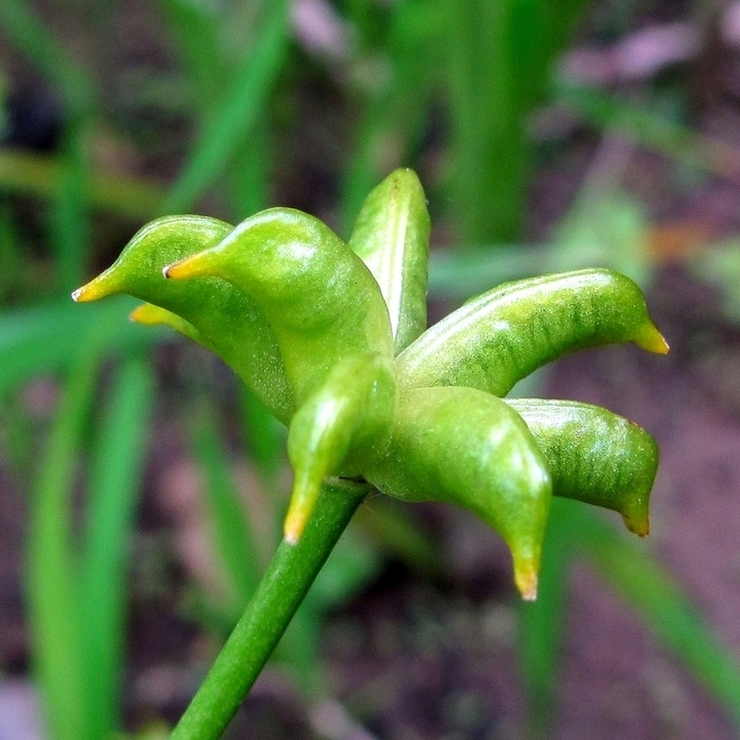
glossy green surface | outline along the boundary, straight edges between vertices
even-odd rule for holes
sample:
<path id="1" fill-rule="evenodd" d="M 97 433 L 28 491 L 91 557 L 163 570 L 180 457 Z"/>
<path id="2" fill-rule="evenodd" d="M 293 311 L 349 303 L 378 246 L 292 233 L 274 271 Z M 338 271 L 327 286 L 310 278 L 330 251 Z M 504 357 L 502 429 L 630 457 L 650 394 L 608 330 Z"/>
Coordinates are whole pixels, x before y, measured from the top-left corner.
<path id="1" fill-rule="evenodd" d="M 621 514 L 628 529 L 642 537 L 649 533 L 649 499 L 658 464 L 658 447 L 652 437 L 641 427 L 601 407 L 573 401 L 530 399 L 513 399 L 507 402 L 524 419 L 545 457 L 552 476 L 554 495 L 573 499 L 616 511 Z"/>
<path id="2" fill-rule="evenodd" d="M 421 186 L 411 170 L 397 170 L 374 190 L 361 209 L 349 246 L 320 221 L 298 210 L 275 208 L 256 214 L 235 227 L 205 217 L 179 216 L 153 222 L 137 234 L 113 267 L 75 293 L 77 300 L 92 300 L 114 292 L 128 292 L 150 302 L 132 314 L 142 323 L 163 323 L 214 350 L 250 385 L 276 416 L 289 425 L 288 452 L 296 477 L 284 534 L 289 544 L 298 542 L 316 504 L 323 481 L 333 475 L 371 482 L 378 490 L 408 501 L 438 500 L 463 506 L 497 529 L 512 551 L 516 584 L 525 598 L 535 598 L 541 547 L 552 493 L 619 511 L 632 532 L 647 534 L 649 494 L 657 464 L 657 448 L 648 433 L 603 409 L 567 401 L 501 401 L 515 383 L 540 366 L 574 349 L 630 340 L 653 352 L 667 352 L 667 345 L 651 321 L 640 289 L 629 279 L 613 271 L 590 269 L 504 284 L 467 303 L 425 332 L 429 219 Z"/>
<path id="3" fill-rule="evenodd" d="M 349 241 L 349 246 L 366 264 L 376 279 L 389 310 L 396 353 L 400 352 L 427 328 L 426 298 L 427 286 L 427 265 L 430 225 L 424 192 L 416 174 L 408 169 L 397 169 L 372 191 L 362 206 Z"/>
<path id="4" fill-rule="evenodd" d="M 383 492 L 408 501 L 435 500 L 459 505 L 471 511 L 497 530 L 512 551 L 516 584 L 524 597 L 530 599 L 535 597 L 541 545 L 550 504 L 551 482 L 546 460 L 521 417 L 499 398 L 475 389 L 460 387 L 413 388 L 402 394 L 391 440 L 386 453 L 365 471 L 367 479 Z"/>
<path id="5" fill-rule="evenodd" d="M 175 281 L 197 277 L 216 276 L 231 284 L 259 306 L 276 336 L 285 368 L 296 398 L 301 401 L 318 386 L 337 362 L 352 353 L 377 352 L 388 357 L 394 356 L 388 310 L 371 273 L 360 259 L 322 222 L 300 211 L 276 208 L 264 211 L 244 221 L 215 245 L 166 268 L 165 275 Z"/>
<path id="6" fill-rule="evenodd" d="M 322 384 L 306 400 L 295 415 L 290 425 L 288 444 L 289 457 L 295 473 L 293 495 L 285 526 L 286 539 L 294 543 L 299 539 L 305 522 L 305 513 L 312 510 L 324 478 L 331 475 L 341 475 L 352 478 L 361 477 L 366 463 L 385 448 L 396 412 L 397 390 L 391 360 L 377 353 L 352 355 L 336 363 Z"/>
<path id="7" fill-rule="evenodd" d="M 649 318 L 642 293 L 635 283 L 621 274 L 606 269 L 587 269 L 522 280 L 502 285 L 468 302 L 427 331 L 401 354 L 397 360 L 400 382 L 410 386 L 443 385 L 463 385 L 478 388 L 499 396 L 505 396 L 517 382 L 548 362 L 574 350 L 612 343 L 631 341 L 652 352 L 665 353 L 667 345 Z"/>
<path id="8" fill-rule="evenodd" d="M 212 277 L 198 278 L 187 285 L 163 279 L 162 270 L 174 261 L 217 244 L 232 231 L 233 227 L 217 219 L 200 216 L 171 216 L 155 220 L 138 231 L 113 265 L 100 275 L 73 293 L 73 298 L 79 302 L 95 300 L 117 293 L 126 293 L 160 307 L 185 320 L 186 324 L 172 320 L 164 321 L 187 333 L 188 323 L 198 331 L 198 340 L 221 357 L 281 421 L 287 422 L 294 410 L 293 396 L 286 377 L 275 334 L 262 312 L 251 298 L 227 283 Z"/>

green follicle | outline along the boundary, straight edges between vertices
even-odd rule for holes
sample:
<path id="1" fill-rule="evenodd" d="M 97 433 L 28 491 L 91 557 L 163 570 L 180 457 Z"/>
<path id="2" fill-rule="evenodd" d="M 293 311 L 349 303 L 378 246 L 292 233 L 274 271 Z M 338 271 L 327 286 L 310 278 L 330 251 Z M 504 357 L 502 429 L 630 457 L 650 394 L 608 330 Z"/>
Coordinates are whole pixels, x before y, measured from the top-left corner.
<path id="1" fill-rule="evenodd" d="M 615 511 L 621 515 L 628 529 L 639 536 L 646 536 L 649 532 L 649 500 L 658 465 L 658 448 L 650 434 L 635 424 L 601 407 L 572 401 L 533 399 L 511 399 L 506 402 L 519 413 L 527 424 L 544 455 L 552 475 L 554 495 L 569 498 Z"/>
<path id="2" fill-rule="evenodd" d="M 427 269 L 430 223 L 424 192 L 416 174 L 410 169 L 403 168 L 395 171 L 376 187 L 365 200 L 356 221 L 348 244 L 368 267 L 378 283 L 389 312 L 396 353 L 400 352 L 426 329 L 427 322 L 426 309 Z"/>
<path id="3" fill-rule="evenodd" d="M 289 510 L 284 526 L 284 537 L 289 542 L 294 543 L 298 541 L 316 502 L 323 479 L 328 476 L 358 477 L 368 460 L 380 453 L 388 439 L 397 401 L 397 395 L 392 365 L 388 359 L 376 353 L 350 356 L 339 362 L 330 372 L 321 385 L 305 401 L 291 422 L 288 440 L 288 452 L 295 474 L 295 479 Z"/>
<path id="4" fill-rule="evenodd" d="M 407 501 L 441 501 L 465 507 L 499 532 L 511 551 L 516 585 L 525 600 L 536 596 L 541 547 L 552 493 L 618 511 L 631 531 L 644 536 L 649 530 L 648 503 L 658 461 L 657 448 L 649 433 L 602 408 L 567 401 L 501 400 L 514 384 L 540 366 L 574 349 L 630 340 L 650 352 L 665 353 L 669 347 L 651 321 L 641 291 L 630 279 L 608 270 L 585 270 L 507 283 L 474 299 L 425 332 L 429 221 L 423 191 L 413 171 L 396 170 L 366 198 L 348 246 L 322 222 L 297 210 L 276 208 L 254 215 L 235 227 L 201 216 L 177 216 L 156 220 L 138 232 L 113 266 L 72 295 L 85 302 L 123 291 L 148 302 L 131 314 L 136 322 L 166 325 L 218 353 L 279 419 L 289 425 L 288 452 L 296 476 L 284 532 L 287 542 L 297 543 L 312 513 L 321 484 L 336 475 L 366 481 L 388 494 Z"/>
<path id="5" fill-rule="evenodd" d="M 94 301 L 118 293 L 126 293 L 160 307 L 180 317 L 197 330 L 196 341 L 205 340 L 204 345 L 217 353 L 255 393 L 279 420 L 287 423 L 294 410 L 294 399 L 286 376 L 276 338 L 263 313 L 250 298 L 224 281 L 208 277 L 186 283 L 176 283 L 163 278 L 162 269 L 172 262 L 220 242 L 234 228 L 218 219 L 199 216 L 174 216 L 157 219 L 138 231 L 112 266 L 71 295 L 78 302 Z"/>
<path id="6" fill-rule="evenodd" d="M 471 386 L 498 396 L 505 396 L 516 383 L 544 364 L 574 350 L 618 342 L 633 341 L 649 351 L 666 353 L 667 344 L 651 321 L 640 288 L 627 277 L 609 270 L 589 269 L 517 281 L 500 286 L 468 302 L 427 331 L 397 358 L 400 383 L 414 386 L 435 385 Z"/>
<path id="7" fill-rule="evenodd" d="M 219 243 L 211 248 L 166 267 L 165 275 L 176 281 L 202 276 L 218 276 L 246 294 L 261 308 L 274 331 L 292 388 L 299 402 L 319 385 L 334 364 L 349 353 L 376 352 L 392 358 L 393 346 L 388 311 L 376 282 L 361 260 L 325 224 L 306 214 L 291 209 L 277 208 L 262 212 L 244 221 Z"/>
<path id="8" fill-rule="evenodd" d="M 398 411 L 386 452 L 364 470 L 366 478 L 384 492 L 401 499 L 411 501 L 435 500 L 459 505 L 474 513 L 499 532 L 511 551 L 516 582 L 524 598 L 534 598 L 541 546 L 550 505 L 551 483 L 546 461 L 529 430 L 519 415 L 498 398 L 474 389 L 458 387 L 401 389 Z"/>

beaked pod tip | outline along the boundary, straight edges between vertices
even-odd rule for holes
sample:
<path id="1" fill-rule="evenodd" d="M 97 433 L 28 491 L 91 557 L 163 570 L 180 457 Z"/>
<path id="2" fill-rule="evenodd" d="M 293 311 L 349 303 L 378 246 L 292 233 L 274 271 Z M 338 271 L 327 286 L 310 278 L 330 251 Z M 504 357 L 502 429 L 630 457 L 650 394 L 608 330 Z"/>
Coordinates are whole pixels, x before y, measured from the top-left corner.
<path id="1" fill-rule="evenodd" d="M 300 539 L 304 529 L 305 529 L 305 517 L 299 516 L 293 512 L 289 512 L 284 523 L 284 541 L 291 545 L 296 545 Z"/>
<path id="2" fill-rule="evenodd" d="M 294 545 L 300 540 L 313 507 L 299 496 L 294 494 L 289 505 L 283 528 L 284 540 L 288 543 Z"/>
<path id="3" fill-rule="evenodd" d="M 199 253 L 188 257 L 164 267 L 162 271 L 165 278 L 174 280 L 191 278 L 205 274 L 202 270 L 202 261 Z"/>
<path id="4" fill-rule="evenodd" d="M 634 514 L 628 513 L 622 513 L 623 520 L 628 530 L 633 533 L 641 537 L 649 535 L 650 528 L 649 517 L 646 511 L 643 513 Z"/>
<path id="5" fill-rule="evenodd" d="M 72 292 L 70 297 L 76 302 L 92 302 L 108 296 L 116 292 L 116 288 L 113 282 L 107 273 L 103 273 Z"/>
<path id="6" fill-rule="evenodd" d="M 135 323 L 146 325 L 155 325 L 163 323 L 162 314 L 162 310 L 151 304 L 145 303 L 132 310 L 129 315 L 129 320 Z"/>
<path id="7" fill-rule="evenodd" d="M 515 558 L 514 565 L 514 576 L 515 584 L 523 600 L 528 601 L 535 601 L 537 597 L 538 583 L 538 576 L 537 569 L 533 563 L 529 562 L 517 562 Z"/>
<path id="8" fill-rule="evenodd" d="M 669 351 L 669 345 L 665 339 L 659 331 L 652 323 L 648 322 L 642 328 L 635 340 L 636 344 L 646 351 L 658 354 L 667 354 Z"/>

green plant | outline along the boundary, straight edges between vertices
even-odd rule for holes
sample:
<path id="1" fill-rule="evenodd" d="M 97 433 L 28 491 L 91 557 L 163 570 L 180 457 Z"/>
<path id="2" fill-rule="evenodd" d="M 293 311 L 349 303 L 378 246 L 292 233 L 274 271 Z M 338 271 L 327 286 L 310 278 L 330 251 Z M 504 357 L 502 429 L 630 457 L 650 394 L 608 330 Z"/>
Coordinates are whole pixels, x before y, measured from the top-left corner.
<path id="1" fill-rule="evenodd" d="M 552 493 L 619 510 L 632 532 L 648 533 L 648 497 L 657 464 L 657 450 L 649 434 L 602 409 L 569 402 L 537 400 L 506 402 L 501 399 L 520 378 L 569 350 L 618 341 L 633 341 L 652 352 L 666 352 L 667 345 L 649 318 L 640 290 L 629 279 L 607 270 L 587 270 L 510 283 L 474 299 L 427 332 L 425 302 L 429 223 L 422 188 L 411 170 L 397 170 L 365 200 L 348 246 L 321 222 L 299 211 L 278 208 L 258 213 L 235 228 L 214 219 L 191 216 L 168 217 L 151 223 L 136 235 L 113 266 L 72 295 L 83 302 L 124 291 L 149 302 L 133 318 L 168 325 L 219 354 L 289 429 L 288 451 L 296 476 L 282 543 L 246 611 L 172 737 L 218 737 L 271 652 L 351 516 L 373 487 L 407 501 L 438 500 L 465 506 L 497 530 L 512 551 L 516 584 L 525 599 L 535 599 L 542 544 Z"/>

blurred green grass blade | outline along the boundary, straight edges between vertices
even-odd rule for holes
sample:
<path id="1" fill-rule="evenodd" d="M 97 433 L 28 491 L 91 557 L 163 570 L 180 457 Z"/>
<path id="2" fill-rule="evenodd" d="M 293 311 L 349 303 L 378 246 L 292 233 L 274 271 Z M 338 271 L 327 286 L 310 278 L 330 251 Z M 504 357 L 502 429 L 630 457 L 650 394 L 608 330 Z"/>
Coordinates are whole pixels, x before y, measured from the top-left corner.
<path id="1" fill-rule="evenodd" d="M 627 275 L 643 286 L 647 285 L 654 269 L 647 245 L 649 226 L 643 205 L 619 190 L 592 191 L 586 187 L 557 227 L 552 241 L 547 244 L 500 244 L 477 250 L 466 246 L 451 250 L 435 250 L 430 254 L 429 289 L 433 295 L 454 299 L 465 299 L 503 282 L 539 274 L 597 266 L 609 267 Z"/>
<path id="2" fill-rule="evenodd" d="M 157 0 L 167 19 L 170 32 L 174 37 L 182 55 L 191 80 L 194 84 L 197 103 L 202 113 L 209 109 L 219 89 L 224 69 L 219 19 L 214 5 L 193 0 Z"/>
<path id="3" fill-rule="evenodd" d="M 220 28 L 230 22 L 230 13 L 216 14 L 213 8 L 187 0 L 159 0 L 170 23 L 170 29 L 177 40 L 194 86 L 195 101 L 202 119 L 207 120 L 217 114 L 218 94 L 226 89 L 229 77 L 227 73 L 233 64 L 223 39 L 231 30 L 227 28 Z M 250 136 L 241 136 L 229 158 L 230 165 L 228 169 L 229 186 L 226 194 L 229 200 L 227 207 L 235 222 L 268 206 L 268 178 L 267 167 L 270 133 L 262 114 L 254 116 Z"/>
<path id="4" fill-rule="evenodd" d="M 740 241 L 736 238 L 731 237 L 727 239 L 711 245 L 691 257 L 686 264 L 693 274 L 703 281 L 712 285 L 718 293 L 722 303 L 722 309 L 725 317 L 735 322 L 740 322 L 740 292 L 737 287 L 740 283 Z"/>
<path id="5" fill-rule="evenodd" d="M 595 126 L 619 132 L 640 144 L 657 150 L 677 161 L 695 168 L 735 180 L 740 172 L 740 154 L 734 146 L 693 131 L 687 126 L 668 118 L 663 111 L 634 104 L 620 96 L 611 94 L 595 88 L 561 81 L 554 83 L 554 95 L 557 100 L 575 111 Z"/>
<path id="6" fill-rule="evenodd" d="M 310 592 L 298 608 L 275 650 L 271 658 L 289 670 L 299 686 L 303 697 L 321 697 L 326 695 L 326 685 L 324 671 L 324 665 L 320 659 L 321 631 L 322 624 L 320 615 L 316 614 L 308 602 Z"/>
<path id="7" fill-rule="evenodd" d="M 94 87 L 84 70 L 58 42 L 58 38 L 35 12 L 31 3 L 24 0 L 1 0 L 0 5 L 0 34 L 6 37 L 14 47 L 30 60 L 56 91 L 61 94 L 67 115 L 75 117 L 92 113 L 96 109 Z"/>
<path id="8" fill-rule="evenodd" d="M 51 241 L 56 257 L 55 274 L 58 291 L 70 290 L 79 283 L 84 273 L 84 261 L 88 243 L 88 233 L 85 180 L 88 167 L 85 144 L 87 124 L 96 110 L 94 86 L 85 71 L 58 42 L 57 38 L 34 11 L 30 3 L 19 0 L 4 0 L 0 5 L 0 30 L 39 70 L 62 99 L 65 122 L 58 189 L 54 194 L 51 224 Z"/>
<path id="9" fill-rule="evenodd" d="M 270 192 L 269 173 L 271 153 L 271 134 L 265 115 L 259 115 L 254 122 L 251 135 L 240 142 L 234 153 L 232 164 L 228 173 L 229 181 L 228 194 L 228 209 L 233 221 L 238 223 L 246 217 L 268 207 L 270 202 Z"/>
<path id="10" fill-rule="evenodd" d="M 422 574 L 427 578 L 442 582 L 449 577 L 444 564 L 440 563 L 438 547 L 431 536 L 421 527 L 407 506 L 390 497 L 383 496 L 372 499 L 359 509 L 356 518 L 371 537 L 377 550 L 404 563 L 411 570 Z"/>
<path id="11" fill-rule="evenodd" d="M 386 70 L 372 80 L 372 87 L 355 106 L 364 109 L 357 129 L 359 133 L 342 185 L 341 212 L 342 233 L 349 235 L 358 212 L 368 193 L 395 167 L 408 165 L 428 128 L 428 119 L 433 99 L 437 92 L 438 70 L 441 66 L 440 39 L 444 32 L 444 8 L 439 1 L 400 0 L 389 8 L 390 17 L 382 48 Z M 389 159 L 388 152 L 394 152 L 393 160 Z M 355 16 L 362 18 L 358 11 Z"/>
<path id="12" fill-rule="evenodd" d="M 654 268 L 648 248 L 649 222 L 645 207 L 636 199 L 610 186 L 598 191 L 587 185 L 579 193 L 575 203 L 555 229 L 554 242 L 549 270 L 558 271 L 590 266 L 603 266 L 612 268 L 628 276 L 643 286 L 647 285 Z"/>
<path id="13" fill-rule="evenodd" d="M 232 466 L 211 411 L 204 406 L 196 414 L 191 424 L 191 446 L 205 483 L 205 501 L 216 552 L 239 608 L 251 597 L 259 581 L 261 560 L 256 539 L 249 526 L 248 513 L 233 477 Z"/>
<path id="14" fill-rule="evenodd" d="M 94 726 L 90 713 L 96 710 L 88 701 L 85 663 L 83 615 L 86 605 L 82 602 L 72 544 L 73 527 L 72 496 L 81 440 L 92 404 L 100 355 L 99 324 L 88 331 L 62 395 L 34 488 L 28 539 L 28 584 L 29 618 L 34 650 L 34 669 L 41 691 L 45 718 L 50 736 L 57 740 L 99 740 L 91 731 Z"/>
<path id="15" fill-rule="evenodd" d="M 529 603 L 521 603 L 519 607 L 519 638 L 518 645 L 520 665 L 527 701 L 529 729 L 532 737 L 547 737 L 547 727 L 552 727 L 551 720 L 556 698 L 567 597 L 569 568 L 573 558 L 572 537 L 566 514 L 560 508 L 557 501 L 553 501 L 542 557 L 537 601 Z"/>
<path id="16" fill-rule="evenodd" d="M 86 341 L 86 329 L 92 324 L 106 322 L 107 329 L 103 341 L 110 354 L 123 354 L 137 350 L 171 337 L 171 333 L 165 330 L 137 325 L 127 320 L 127 313 L 140 302 L 131 299 L 122 298 L 84 306 L 75 304 L 70 300 L 7 312 L 0 317 L 0 394 L 7 392 L 33 377 L 69 369 Z"/>
<path id="17" fill-rule="evenodd" d="M 364 586 L 380 573 L 382 560 L 377 549 L 368 545 L 358 534 L 357 529 L 350 525 L 338 542 L 332 557 L 328 558 L 309 590 L 277 647 L 274 657 L 292 670 L 305 696 L 310 697 L 326 697 L 325 670 L 320 658 L 321 644 L 324 623 L 330 611 L 346 603 Z"/>
<path id="18" fill-rule="evenodd" d="M 125 625 L 124 607 L 127 590 L 126 561 L 145 456 L 153 399 L 153 376 L 147 360 L 141 356 L 126 361 L 117 372 L 101 425 L 92 449 L 86 528 L 80 573 L 84 622 L 84 645 L 88 686 L 88 700 L 95 709 L 93 737 L 106 738 L 120 726 L 119 718 Z"/>
<path id="19" fill-rule="evenodd" d="M 669 573 L 657 562 L 639 542 L 635 542 L 616 530 L 594 513 L 576 505 L 569 508 L 569 517 L 578 530 L 577 537 L 580 549 L 605 580 L 641 617 L 659 641 L 683 662 L 697 682 L 705 688 L 725 710 L 736 726 L 740 730 L 740 661 L 716 635 L 712 628 Z"/>
<path id="20" fill-rule="evenodd" d="M 205 121 L 202 132 L 181 173 L 159 209 L 162 214 L 186 211 L 220 174 L 242 139 L 251 133 L 256 119 L 264 106 L 287 53 L 288 45 L 288 0 L 275 0 L 267 4 L 257 26 L 253 30 L 251 47 L 240 63 L 231 84 L 227 85 L 224 97 Z"/>
<path id="21" fill-rule="evenodd" d="M 550 10 L 546 24 L 550 29 L 550 47 L 547 51 L 552 54 L 562 51 L 571 40 L 589 4 L 589 0 L 558 0 L 558 2 L 548 4 Z"/>
<path id="22" fill-rule="evenodd" d="M 548 271 L 543 268 L 550 264 L 552 245 L 511 244 L 492 244 L 489 249 L 476 249 L 465 247 L 453 250 L 434 250 L 430 253 L 429 268 L 429 293 L 437 297 L 462 300 L 491 288 L 506 280 L 522 278 Z"/>
<path id="23" fill-rule="evenodd" d="M 329 558 L 317 577 L 306 597 L 306 602 L 312 611 L 323 618 L 330 611 L 344 604 L 362 588 L 370 579 L 378 574 L 382 566 L 383 562 L 378 549 L 371 546 L 354 526 L 350 526 L 338 542 L 333 557 Z"/>
<path id="24" fill-rule="evenodd" d="M 53 198 L 49 238 L 55 255 L 55 275 L 56 289 L 59 294 L 65 294 L 77 287 L 84 281 L 86 270 L 86 260 L 91 232 L 87 200 L 88 163 L 86 153 L 86 126 L 81 122 L 75 122 L 68 126 L 64 136 L 60 164 L 60 177 L 57 190 Z"/>
<path id="25" fill-rule="evenodd" d="M 152 218 L 156 204 L 162 200 L 164 193 L 160 186 L 143 178 L 93 171 L 83 181 L 85 188 L 85 198 L 90 207 L 108 211 L 136 221 Z M 32 152 L 5 150 L 0 149 L 0 191 L 50 198 L 58 191 L 65 174 L 62 159 L 57 156 L 44 155 Z"/>
<path id="26" fill-rule="evenodd" d="M 18 241 L 12 213 L 6 199 L 0 197 L 0 264 L 2 268 L 0 272 L 0 303 L 4 303 L 9 299 L 23 294 L 25 290 L 24 261 Z"/>
<path id="27" fill-rule="evenodd" d="M 453 148 L 454 163 L 451 182 L 453 200 L 464 240 L 473 244 L 516 241 L 521 235 L 533 146 L 526 136 L 527 116 L 544 95 L 554 58 L 569 40 L 584 3 L 573 0 L 563 3 L 547 3 L 540 0 L 503 0 L 493 3 L 483 0 L 462 3 L 447 0 L 447 87 L 453 131 Z"/>
<path id="28" fill-rule="evenodd" d="M 464 239 L 475 244 L 487 241 L 512 241 L 519 238 L 523 219 L 524 185 L 530 149 L 524 137 L 522 114 L 524 100 L 529 99 L 527 70 L 517 68 L 518 56 L 515 48 L 513 23 L 516 0 L 504 0 L 494 3 L 475 0 L 466 4 L 448 0 L 448 82 L 454 133 L 454 167 L 452 183 L 453 199 Z"/>

